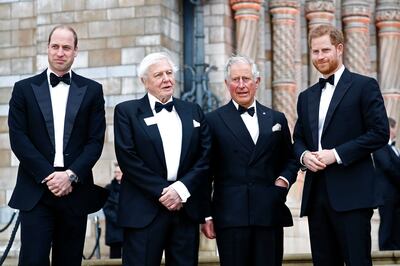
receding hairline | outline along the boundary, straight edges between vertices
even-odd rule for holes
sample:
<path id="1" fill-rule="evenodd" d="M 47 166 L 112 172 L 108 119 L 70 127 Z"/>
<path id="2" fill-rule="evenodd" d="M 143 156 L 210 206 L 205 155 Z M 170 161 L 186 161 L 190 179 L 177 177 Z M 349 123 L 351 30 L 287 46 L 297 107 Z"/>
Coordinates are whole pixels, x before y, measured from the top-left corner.
<path id="1" fill-rule="evenodd" d="M 70 31 L 72 33 L 74 40 L 74 48 L 77 48 L 78 43 L 78 39 L 76 31 L 70 26 L 68 25 L 56 25 L 51 31 L 48 38 L 48 45 L 50 44 L 52 35 L 53 35 L 56 30 L 63 29 Z"/>

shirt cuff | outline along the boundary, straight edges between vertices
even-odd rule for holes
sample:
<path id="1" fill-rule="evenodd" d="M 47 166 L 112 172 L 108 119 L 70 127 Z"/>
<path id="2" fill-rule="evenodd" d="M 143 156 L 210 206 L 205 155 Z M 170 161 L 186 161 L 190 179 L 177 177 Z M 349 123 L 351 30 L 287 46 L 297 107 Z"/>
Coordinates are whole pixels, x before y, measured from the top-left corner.
<path id="1" fill-rule="evenodd" d="M 205 220 L 206 222 L 210 220 L 213 220 L 212 216 L 208 216 L 210 217 L 206 217 Z"/>
<path id="2" fill-rule="evenodd" d="M 191 195 L 190 193 L 184 184 L 180 181 L 177 181 L 170 185 L 176 192 L 177 192 L 180 197 L 182 201 L 184 204 Z"/>
<path id="3" fill-rule="evenodd" d="M 339 156 L 336 150 L 337 149 L 333 149 L 333 152 L 335 157 L 338 164 L 342 164 L 341 158 Z"/>
<path id="4" fill-rule="evenodd" d="M 300 163 L 302 166 L 306 166 L 305 165 L 303 161 L 303 158 L 306 153 L 310 151 L 306 150 L 301 154 L 300 159 Z"/>
<path id="5" fill-rule="evenodd" d="M 276 180 L 280 179 L 284 181 L 287 185 L 287 189 L 289 189 L 290 185 L 289 181 L 285 178 L 285 177 L 281 176 L 276 179 Z"/>

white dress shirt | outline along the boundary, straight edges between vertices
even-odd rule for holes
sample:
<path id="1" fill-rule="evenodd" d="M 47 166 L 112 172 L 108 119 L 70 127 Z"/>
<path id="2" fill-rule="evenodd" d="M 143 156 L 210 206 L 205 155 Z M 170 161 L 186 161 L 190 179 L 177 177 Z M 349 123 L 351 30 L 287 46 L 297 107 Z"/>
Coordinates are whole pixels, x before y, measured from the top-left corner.
<path id="1" fill-rule="evenodd" d="M 52 87 L 50 83 L 50 73 L 52 73 L 51 69 L 47 69 L 47 76 L 51 99 L 53 117 L 55 141 L 55 148 L 54 167 L 64 167 L 63 145 L 64 133 L 64 127 L 66 111 L 68 97 L 70 85 L 65 84 L 64 82 L 60 82 L 56 87 Z M 69 72 L 71 77 L 71 69 Z"/>
<path id="2" fill-rule="evenodd" d="M 321 143 L 322 132 L 324 127 L 324 124 L 328 109 L 332 98 L 336 87 L 345 68 L 343 64 L 334 74 L 334 85 L 331 85 L 331 84 L 327 82 L 321 93 L 319 109 L 318 130 L 318 150 L 320 151 L 323 149 Z M 341 160 L 335 149 L 333 149 L 334 154 L 338 164 L 340 164 Z"/>
<path id="3" fill-rule="evenodd" d="M 257 115 L 257 111 L 255 101 L 253 101 L 253 102 L 248 108 L 254 107 L 254 109 L 255 111 L 253 116 L 252 116 L 247 112 L 242 113 L 241 116 L 242 119 L 246 127 L 249 132 L 254 143 L 255 144 L 256 144 L 258 139 L 259 133 L 259 127 Z M 239 104 L 232 100 L 232 101 L 236 108 L 237 109 L 239 108 Z"/>
<path id="4" fill-rule="evenodd" d="M 391 144 L 395 141 L 391 139 L 390 139 L 388 144 L 390 147 L 398 157 L 400 157 L 400 153 L 398 149 L 393 145 Z"/>
<path id="5" fill-rule="evenodd" d="M 162 109 L 158 114 L 155 110 L 155 103 L 160 101 L 158 99 L 149 93 L 148 94 L 149 102 L 159 130 L 162 141 L 165 159 L 167 170 L 167 181 L 175 181 L 171 186 L 172 186 L 179 195 L 182 201 L 182 202 L 186 202 L 189 197 L 190 197 L 190 193 L 186 187 L 181 181 L 176 181 L 179 168 L 181 154 L 182 140 L 182 124 L 179 116 L 174 107 L 170 113 L 166 109 Z M 173 100 L 172 97 L 167 101 L 170 102 Z"/>

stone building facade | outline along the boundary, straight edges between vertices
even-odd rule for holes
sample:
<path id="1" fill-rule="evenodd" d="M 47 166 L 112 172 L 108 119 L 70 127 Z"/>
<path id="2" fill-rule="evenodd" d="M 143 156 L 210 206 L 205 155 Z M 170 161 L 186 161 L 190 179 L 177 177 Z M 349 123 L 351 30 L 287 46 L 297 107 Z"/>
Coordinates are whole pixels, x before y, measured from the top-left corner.
<path id="1" fill-rule="evenodd" d="M 77 72 L 103 83 L 106 102 L 107 130 L 103 153 L 94 170 L 96 184 L 106 185 L 111 179 L 115 157 L 113 145 L 113 111 L 116 104 L 122 101 L 143 96 L 145 91 L 138 80 L 136 70 L 139 62 L 146 54 L 156 51 L 168 51 L 183 70 L 184 64 L 185 22 L 188 18 L 183 9 L 192 2 L 201 5 L 204 22 L 204 61 L 217 68 L 209 73 L 209 87 L 223 104 L 230 98 L 224 85 L 223 66 L 228 57 L 235 52 L 253 57 L 261 69 L 262 84 L 257 95 L 259 101 L 285 113 L 292 129 L 296 119 L 296 95 L 318 79 L 318 75 L 310 62 L 307 44 L 308 30 L 320 24 L 332 24 L 342 29 L 346 36 L 344 63 L 350 70 L 375 77 L 379 81 L 389 115 L 400 122 L 400 2 L 396 0 L 206 0 L 78 0 L 0 0 L 0 197 L 0 223 L 5 223 L 11 212 L 6 206 L 14 185 L 18 161 L 10 150 L 7 121 L 8 105 L 13 85 L 16 81 L 44 70 L 47 65 L 47 37 L 53 26 L 63 23 L 68 24 L 76 29 L 79 39 L 79 54 L 72 68 Z M 287 252 L 309 252 L 309 247 L 303 244 L 307 238 L 307 225 L 305 219 L 296 219 L 294 228 L 287 230 L 285 245 Z M 289 200 L 294 216 L 298 216 L 302 178 L 292 189 Z M 176 97 L 181 95 L 185 78 L 180 70 L 177 77 L 179 83 Z M 208 243 L 203 243 L 204 249 L 210 248 Z"/>

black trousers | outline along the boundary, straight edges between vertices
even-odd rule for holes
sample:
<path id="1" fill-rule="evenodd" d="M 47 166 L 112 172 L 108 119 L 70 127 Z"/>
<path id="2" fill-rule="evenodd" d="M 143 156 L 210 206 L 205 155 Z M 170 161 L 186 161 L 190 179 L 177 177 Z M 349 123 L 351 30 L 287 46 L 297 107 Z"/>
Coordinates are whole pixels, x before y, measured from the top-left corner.
<path id="1" fill-rule="evenodd" d="M 80 266 L 82 257 L 85 238 L 87 215 L 78 216 L 71 213 L 69 205 L 60 197 L 56 197 L 47 190 L 37 205 L 31 211 L 20 211 L 21 229 L 21 246 L 19 258 L 19 266 L 46 266 L 50 265 L 49 254 L 52 249 L 51 265 L 56 266 Z"/>
<path id="2" fill-rule="evenodd" d="M 373 209 L 361 209 L 342 212 L 335 211 L 331 206 L 326 187 L 325 176 L 321 173 L 313 182 L 312 192 L 308 217 L 312 256 L 314 265 L 317 266 L 343 266 L 344 262 L 348 266 L 368 266 L 372 265 L 371 252 L 371 228 L 370 221 L 373 213 Z M 337 198 L 341 195 L 335 195 Z"/>
<path id="3" fill-rule="evenodd" d="M 121 258 L 122 256 L 122 242 L 120 243 L 116 243 L 110 244 L 109 258 Z"/>
<path id="4" fill-rule="evenodd" d="M 283 227 L 277 227 L 247 226 L 249 227 L 238 227 L 217 229 L 217 243 L 220 259 L 221 266 L 282 266 L 283 250 Z"/>
<path id="5" fill-rule="evenodd" d="M 379 250 L 400 250 L 400 201 L 399 197 L 394 197 L 389 199 L 386 199 L 383 206 L 379 207 L 380 220 L 379 233 Z"/>
<path id="6" fill-rule="evenodd" d="M 160 266 L 163 252 L 165 249 L 165 266 L 198 266 L 199 224 L 189 219 L 183 210 L 177 212 L 173 211 L 171 212 L 164 208 L 159 211 L 156 217 L 149 225 L 144 228 L 139 229 L 135 228 L 124 228 L 124 236 L 122 260 L 124 266 Z"/>

